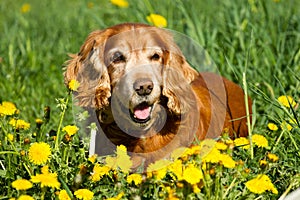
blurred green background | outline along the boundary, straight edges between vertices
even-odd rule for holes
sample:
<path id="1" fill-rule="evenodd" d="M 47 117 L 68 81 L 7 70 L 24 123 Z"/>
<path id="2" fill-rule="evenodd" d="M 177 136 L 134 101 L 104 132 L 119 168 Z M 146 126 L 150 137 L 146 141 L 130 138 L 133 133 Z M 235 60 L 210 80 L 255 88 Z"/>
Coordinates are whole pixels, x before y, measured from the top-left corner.
<path id="1" fill-rule="evenodd" d="M 21 111 L 21 116 L 30 121 L 43 116 L 43 108 L 49 105 L 52 109 L 52 120 L 58 120 L 59 110 L 55 109 L 56 105 L 55 99 L 65 96 L 66 90 L 63 81 L 63 70 L 64 63 L 68 58 L 68 53 L 76 53 L 89 33 L 94 30 L 125 22 L 136 22 L 149 23 L 146 18 L 149 14 L 154 13 L 164 16 L 167 20 L 168 24 L 166 28 L 178 31 L 189 36 L 206 49 L 219 68 L 222 75 L 240 84 L 242 83 L 242 73 L 246 71 L 247 81 L 251 96 L 255 101 L 256 112 L 260 114 L 259 123 L 264 123 L 267 118 L 264 111 L 272 109 L 266 100 L 266 96 L 271 99 L 285 93 L 299 98 L 300 62 L 300 0 L 266 0 L 262 1 L 248 0 L 233 1 L 229 0 L 151 0 L 128 0 L 129 6 L 125 8 L 120 8 L 109 1 L 99 0 L 75 0 L 69 1 L 51 0 L 47 1 L 33 0 L 24 1 L 16 0 L 0 0 L 0 100 L 14 102 Z"/>

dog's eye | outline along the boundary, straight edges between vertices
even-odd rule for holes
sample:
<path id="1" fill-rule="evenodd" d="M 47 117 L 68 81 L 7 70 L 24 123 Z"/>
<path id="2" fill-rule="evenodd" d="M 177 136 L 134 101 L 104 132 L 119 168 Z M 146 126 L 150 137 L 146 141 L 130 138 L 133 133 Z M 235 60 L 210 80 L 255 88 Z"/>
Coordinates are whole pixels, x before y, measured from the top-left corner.
<path id="1" fill-rule="evenodd" d="M 149 58 L 154 61 L 158 61 L 160 59 L 160 55 L 157 53 L 155 53 Z"/>
<path id="2" fill-rule="evenodd" d="M 125 62 L 126 61 L 126 57 L 120 52 L 118 51 L 116 52 L 115 52 L 112 56 L 110 60 L 112 61 L 110 62 L 116 63 Z"/>

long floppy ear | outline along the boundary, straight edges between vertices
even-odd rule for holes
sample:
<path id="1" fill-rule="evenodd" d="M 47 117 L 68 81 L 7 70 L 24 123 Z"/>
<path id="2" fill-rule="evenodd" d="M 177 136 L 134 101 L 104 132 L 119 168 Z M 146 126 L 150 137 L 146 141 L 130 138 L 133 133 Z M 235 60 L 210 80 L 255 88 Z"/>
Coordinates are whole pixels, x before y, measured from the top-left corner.
<path id="1" fill-rule="evenodd" d="M 194 94 L 190 86 L 194 79 L 200 74 L 188 64 L 178 47 L 173 43 L 174 47 L 173 47 L 165 52 L 164 70 L 163 74 L 164 84 L 162 94 L 168 98 L 167 106 L 173 113 L 178 114 L 186 113 L 194 105 L 196 105 L 195 100 Z"/>
<path id="2" fill-rule="evenodd" d="M 107 71 L 107 67 L 105 66 L 103 57 L 104 51 L 104 45 L 109 35 L 108 31 L 106 30 L 104 31 L 95 31 L 90 34 L 83 45 L 82 45 L 78 54 L 70 55 L 71 60 L 67 61 L 67 65 L 64 74 L 65 83 L 67 86 L 69 82 L 74 79 L 78 81 L 80 85 L 78 89 L 74 94 L 78 101 L 78 105 L 82 107 L 91 107 L 100 109 L 109 105 L 109 97 L 111 96 L 111 92 L 110 79 Z"/>

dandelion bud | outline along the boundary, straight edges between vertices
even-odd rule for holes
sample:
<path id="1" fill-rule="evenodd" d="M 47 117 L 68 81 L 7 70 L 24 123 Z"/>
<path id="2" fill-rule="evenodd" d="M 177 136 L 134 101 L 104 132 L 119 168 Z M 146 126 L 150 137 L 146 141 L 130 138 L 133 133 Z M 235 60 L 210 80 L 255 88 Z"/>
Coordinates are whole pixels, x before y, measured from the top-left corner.
<path id="1" fill-rule="evenodd" d="M 268 156 L 268 158 L 271 162 L 275 162 L 279 160 L 278 156 L 272 153 L 268 153 L 267 158 Z"/>
<path id="2" fill-rule="evenodd" d="M 44 117 L 46 124 L 50 119 L 50 111 L 51 111 L 49 106 L 46 106 L 44 109 Z"/>
<path id="3" fill-rule="evenodd" d="M 40 129 L 42 124 L 43 124 L 43 120 L 39 119 L 34 120 L 36 121 L 37 130 L 38 129 Z"/>
<path id="4" fill-rule="evenodd" d="M 21 150 L 20 153 L 21 156 L 25 156 L 26 154 L 25 150 Z"/>
<path id="5" fill-rule="evenodd" d="M 25 146 L 26 144 L 30 144 L 30 138 L 25 138 L 24 141 Z"/>
<path id="6" fill-rule="evenodd" d="M 265 167 L 267 165 L 267 161 L 265 160 L 260 160 L 259 162 L 260 166 Z"/>
<path id="7" fill-rule="evenodd" d="M 215 169 L 213 168 L 212 167 L 209 171 L 210 176 L 211 175 L 214 175 L 215 173 Z"/>
<path id="8" fill-rule="evenodd" d="M 69 134 L 65 134 L 63 140 L 63 142 L 67 144 L 68 143 L 72 140 L 71 136 Z"/>
<path id="9" fill-rule="evenodd" d="M 184 186 L 185 185 L 181 182 L 179 182 L 175 185 L 179 188 L 183 188 Z"/>
<path id="10" fill-rule="evenodd" d="M 85 175 L 86 174 L 88 170 L 86 166 L 82 164 L 80 167 L 80 174 Z"/>
<path id="11" fill-rule="evenodd" d="M 236 163 L 239 165 L 244 165 L 244 161 L 240 160 Z"/>

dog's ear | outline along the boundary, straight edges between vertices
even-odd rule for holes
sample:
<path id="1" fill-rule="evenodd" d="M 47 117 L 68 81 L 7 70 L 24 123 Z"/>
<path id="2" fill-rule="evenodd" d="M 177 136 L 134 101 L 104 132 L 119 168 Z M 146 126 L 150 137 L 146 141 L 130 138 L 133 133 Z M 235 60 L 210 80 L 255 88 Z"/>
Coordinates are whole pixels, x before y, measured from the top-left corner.
<path id="1" fill-rule="evenodd" d="M 67 65 L 64 74 L 64 78 L 66 86 L 72 80 L 77 80 L 80 85 L 78 89 L 74 94 L 79 106 L 84 107 L 91 107 L 100 109 L 107 106 L 109 103 L 109 98 L 111 94 L 110 78 L 108 73 L 107 68 L 104 63 L 104 57 L 103 59 L 105 42 L 109 36 L 109 30 L 102 31 L 95 31 L 90 34 L 83 45 L 81 47 L 79 53 L 74 55 L 70 55 L 71 59 L 67 61 Z"/>
<path id="2" fill-rule="evenodd" d="M 164 68 L 163 77 L 164 82 L 162 94 L 168 98 L 167 106 L 172 112 L 176 114 L 185 113 L 194 105 L 196 105 L 195 98 L 190 85 L 196 78 L 199 74 L 196 70 L 191 67 L 185 59 L 178 47 L 174 48 L 170 48 L 172 49 L 165 52 Z"/>

